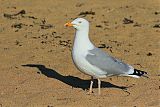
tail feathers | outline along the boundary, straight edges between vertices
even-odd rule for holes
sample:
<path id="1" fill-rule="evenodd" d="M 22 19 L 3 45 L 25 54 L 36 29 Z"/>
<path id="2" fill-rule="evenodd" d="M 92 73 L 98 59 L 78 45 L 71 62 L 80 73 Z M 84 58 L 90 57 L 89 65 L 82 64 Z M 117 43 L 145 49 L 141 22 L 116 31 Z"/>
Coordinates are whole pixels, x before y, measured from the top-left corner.
<path id="1" fill-rule="evenodd" d="M 134 76 L 138 77 L 136 76 L 140 77 L 143 76 L 148 78 L 148 77 L 144 75 L 148 73 L 147 72 L 136 69 L 134 69 L 134 73 L 133 74 L 129 74 L 129 75 Z"/>

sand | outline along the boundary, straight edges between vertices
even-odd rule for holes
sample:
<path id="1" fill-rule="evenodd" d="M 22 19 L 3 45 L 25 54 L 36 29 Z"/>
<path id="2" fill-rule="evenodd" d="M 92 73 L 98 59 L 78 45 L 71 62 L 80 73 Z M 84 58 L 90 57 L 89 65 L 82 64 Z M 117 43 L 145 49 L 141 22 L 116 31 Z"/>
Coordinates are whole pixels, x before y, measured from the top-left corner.
<path id="1" fill-rule="evenodd" d="M 160 37 L 160 0 L 98 0 L 82 0 L 78 1 L 74 0 L 22 0 L 0 0 L 0 82 L 0 107 L 146 107 L 151 106 L 156 107 L 160 106 Z M 127 77 L 110 77 L 103 79 L 101 92 L 102 92 L 100 96 L 97 95 L 97 82 L 95 79 L 93 94 L 87 95 L 90 82 L 90 77 L 77 70 L 72 61 L 71 54 L 73 43 L 74 34 L 75 30 L 72 28 L 67 28 L 63 26 L 66 22 L 71 21 L 77 17 L 83 17 L 90 21 L 90 38 L 95 45 L 111 55 L 122 60 L 123 61 L 130 64 L 134 67 L 141 70 L 147 71 L 149 78 L 143 77 L 139 79 Z"/>

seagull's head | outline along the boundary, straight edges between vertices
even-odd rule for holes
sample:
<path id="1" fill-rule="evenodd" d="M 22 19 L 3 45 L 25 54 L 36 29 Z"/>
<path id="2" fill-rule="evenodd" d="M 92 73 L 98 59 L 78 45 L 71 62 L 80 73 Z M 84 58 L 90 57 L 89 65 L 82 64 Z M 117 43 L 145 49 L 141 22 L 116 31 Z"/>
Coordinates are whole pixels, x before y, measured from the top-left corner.
<path id="1" fill-rule="evenodd" d="M 71 22 L 66 23 L 64 26 L 69 27 L 73 27 L 77 30 L 81 30 L 84 29 L 89 28 L 89 23 L 86 19 L 82 18 L 77 18 Z"/>

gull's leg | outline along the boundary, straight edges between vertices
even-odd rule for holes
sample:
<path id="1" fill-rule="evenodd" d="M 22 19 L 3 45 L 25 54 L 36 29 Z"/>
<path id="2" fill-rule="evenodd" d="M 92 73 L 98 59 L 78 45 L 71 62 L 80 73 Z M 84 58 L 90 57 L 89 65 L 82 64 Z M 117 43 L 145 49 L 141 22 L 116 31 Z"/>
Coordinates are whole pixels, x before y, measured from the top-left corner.
<path id="1" fill-rule="evenodd" d="M 101 81 L 98 77 L 98 95 L 102 94 L 101 93 L 100 91 L 101 85 Z"/>
<path id="2" fill-rule="evenodd" d="M 93 81 L 93 77 L 91 77 L 91 80 L 89 92 L 88 94 L 91 94 L 92 92 Z"/>

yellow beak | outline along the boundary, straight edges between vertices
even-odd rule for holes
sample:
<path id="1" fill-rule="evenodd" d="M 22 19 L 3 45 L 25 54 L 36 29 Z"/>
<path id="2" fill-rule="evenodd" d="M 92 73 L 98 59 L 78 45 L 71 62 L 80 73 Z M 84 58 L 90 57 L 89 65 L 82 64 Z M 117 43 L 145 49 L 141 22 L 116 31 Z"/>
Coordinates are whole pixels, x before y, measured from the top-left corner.
<path id="1" fill-rule="evenodd" d="M 64 26 L 68 27 L 72 27 L 74 25 L 70 22 L 69 22 L 64 25 Z"/>

